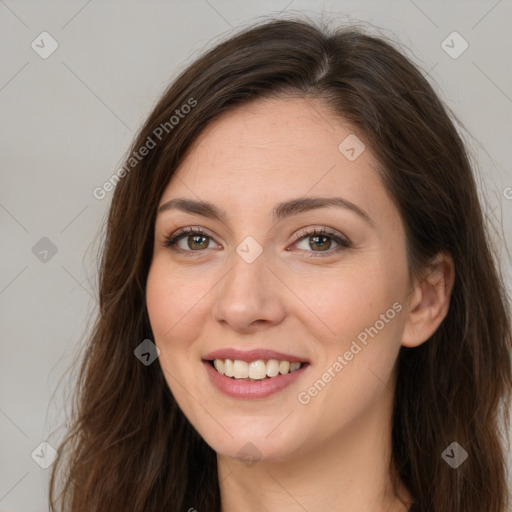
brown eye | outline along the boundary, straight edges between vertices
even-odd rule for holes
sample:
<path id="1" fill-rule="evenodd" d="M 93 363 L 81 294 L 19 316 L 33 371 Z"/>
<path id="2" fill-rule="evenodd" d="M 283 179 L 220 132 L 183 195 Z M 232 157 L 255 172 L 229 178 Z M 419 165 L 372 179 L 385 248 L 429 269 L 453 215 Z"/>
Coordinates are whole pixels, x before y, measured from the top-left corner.
<path id="1" fill-rule="evenodd" d="M 202 250 L 207 249 L 212 238 L 207 233 L 200 229 L 196 228 L 186 228 L 166 237 L 166 238 L 163 244 L 165 247 L 172 248 L 177 251 L 186 252 L 199 252 Z M 182 239 L 186 240 L 186 246 L 180 246 L 179 243 Z"/>
<path id="2" fill-rule="evenodd" d="M 203 235 L 192 235 L 194 236 L 188 235 L 186 236 L 182 235 L 182 236 L 178 238 L 186 238 L 184 239 L 188 241 L 188 248 L 193 249 L 204 249 L 208 248 L 209 242 L 205 243 L 204 241 L 208 239 L 208 237 Z M 190 240 L 194 240 L 191 243 Z"/>
<path id="3" fill-rule="evenodd" d="M 296 246 L 298 241 L 301 243 L 309 239 L 306 247 L 299 248 L 299 249 L 309 253 L 308 257 L 318 257 L 329 256 L 333 254 L 346 249 L 350 247 L 350 243 L 345 239 L 336 234 L 323 229 L 319 230 L 316 229 L 306 233 L 295 241 Z M 331 250 L 333 241 L 338 246 Z M 314 254 L 316 253 L 327 253 L 325 254 Z"/>

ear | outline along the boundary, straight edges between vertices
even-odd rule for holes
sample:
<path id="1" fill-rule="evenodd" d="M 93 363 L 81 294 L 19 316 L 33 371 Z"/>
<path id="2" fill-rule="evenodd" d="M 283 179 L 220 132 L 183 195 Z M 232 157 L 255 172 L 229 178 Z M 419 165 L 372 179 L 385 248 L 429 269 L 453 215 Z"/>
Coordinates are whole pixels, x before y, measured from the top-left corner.
<path id="1" fill-rule="evenodd" d="M 428 274 L 420 281 L 416 281 L 412 291 L 402 337 L 402 345 L 408 347 L 416 347 L 429 339 L 436 331 L 448 312 L 455 275 L 453 258 L 448 253 L 439 253 L 433 260 L 428 270 Z"/>

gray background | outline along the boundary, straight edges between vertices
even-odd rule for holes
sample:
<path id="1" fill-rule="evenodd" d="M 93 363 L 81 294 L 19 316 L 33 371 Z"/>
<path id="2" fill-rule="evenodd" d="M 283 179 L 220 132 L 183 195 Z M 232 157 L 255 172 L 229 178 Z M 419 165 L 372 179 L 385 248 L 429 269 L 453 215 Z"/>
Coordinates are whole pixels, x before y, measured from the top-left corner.
<path id="1" fill-rule="evenodd" d="M 94 199 L 92 189 L 103 184 L 120 165 L 136 131 L 168 83 L 201 51 L 232 31 L 271 14 L 284 16 L 301 13 L 341 22 L 349 20 L 370 22 L 397 40 L 429 76 L 438 91 L 473 136 L 463 133 L 479 167 L 478 177 L 488 218 L 497 228 L 506 281 L 511 290 L 510 261 L 502 241 L 512 241 L 512 199 L 511 146 L 512 77 L 511 44 L 512 1 L 488 1 L 288 1 L 241 2 L 217 0 L 195 0 L 186 2 L 140 1 L 0 1 L 0 27 L 2 66 L 0 73 L 1 155 L 0 221 L 2 232 L 0 275 L 1 354 L 0 367 L 0 511 L 47 511 L 46 491 L 50 469 L 42 469 L 30 455 L 44 440 L 55 446 L 64 432 L 64 403 L 72 376 L 64 374 L 82 345 L 88 314 L 95 310 L 96 255 L 99 233 L 112 193 L 102 200 Z M 58 49 L 45 60 L 30 45 L 45 30 L 58 42 Z M 470 46 L 457 59 L 447 54 L 441 43 L 456 30 Z M 36 254 L 44 248 L 43 237 L 49 238 L 58 252 Z M 460 50 L 460 40 L 450 44 Z"/>

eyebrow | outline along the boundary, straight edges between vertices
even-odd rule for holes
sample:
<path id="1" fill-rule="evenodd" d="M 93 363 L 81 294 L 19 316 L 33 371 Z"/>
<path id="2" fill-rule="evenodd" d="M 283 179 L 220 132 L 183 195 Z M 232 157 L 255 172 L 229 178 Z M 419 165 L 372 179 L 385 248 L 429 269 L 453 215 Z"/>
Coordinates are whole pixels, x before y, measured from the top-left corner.
<path id="1" fill-rule="evenodd" d="M 375 224 L 366 211 L 353 203 L 341 197 L 303 197 L 279 203 L 273 208 L 272 213 L 273 219 L 280 220 L 287 217 L 315 209 L 335 207 L 347 209 L 355 213 L 375 228 Z M 170 210 L 178 210 L 195 215 L 198 215 L 225 222 L 227 218 L 226 212 L 213 204 L 206 201 L 195 200 L 187 198 L 176 198 L 168 201 L 159 207 L 158 213 Z"/>

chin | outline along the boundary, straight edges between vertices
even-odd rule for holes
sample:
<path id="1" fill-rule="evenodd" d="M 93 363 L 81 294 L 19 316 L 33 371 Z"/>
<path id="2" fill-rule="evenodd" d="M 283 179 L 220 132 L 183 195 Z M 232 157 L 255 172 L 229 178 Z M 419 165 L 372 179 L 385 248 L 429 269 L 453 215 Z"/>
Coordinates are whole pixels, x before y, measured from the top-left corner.
<path id="1" fill-rule="evenodd" d="M 268 418 L 268 421 L 260 422 L 259 428 L 255 427 L 253 418 L 248 418 L 244 421 L 237 420 L 236 429 L 228 429 L 226 433 L 221 427 L 214 432 L 197 430 L 204 440 L 217 454 L 228 458 L 245 462 L 250 465 L 251 461 L 266 461 L 270 462 L 281 461 L 295 452 L 304 440 L 298 440 L 290 429 L 283 429 L 277 432 L 276 427 L 283 418 Z"/>

